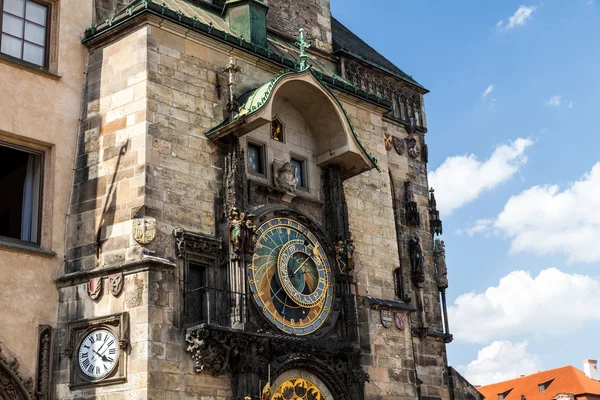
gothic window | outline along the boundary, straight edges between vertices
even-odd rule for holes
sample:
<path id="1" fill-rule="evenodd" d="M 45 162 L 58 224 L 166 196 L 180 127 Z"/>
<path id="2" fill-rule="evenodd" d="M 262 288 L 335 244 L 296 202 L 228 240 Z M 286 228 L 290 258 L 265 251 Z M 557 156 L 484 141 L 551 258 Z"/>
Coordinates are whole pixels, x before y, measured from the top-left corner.
<path id="1" fill-rule="evenodd" d="M 2 10 L 0 46 L 0 52 L 5 55 L 39 66 L 44 67 L 48 67 L 49 22 L 50 18 L 50 7 L 43 3 L 31 0 L 2 0 L 0 3 Z"/>
<path id="2" fill-rule="evenodd" d="M 42 164 L 43 154 L 27 149 L 0 144 L 0 189 L 3 193 L 0 197 L 0 237 L 28 242 L 39 243 L 40 239 L 40 230 L 42 186 Z"/>
<path id="3" fill-rule="evenodd" d="M 296 182 L 298 188 L 307 188 L 306 165 L 306 161 L 292 156 L 290 163 L 296 168 Z"/>
<path id="4" fill-rule="evenodd" d="M 400 116 L 401 120 L 406 120 L 407 118 L 407 110 L 406 106 L 407 106 L 406 98 L 403 94 L 402 96 L 400 96 L 399 104 L 400 112 Z"/>
<path id="5" fill-rule="evenodd" d="M 249 142 L 247 154 L 248 158 L 248 172 L 261 175 L 265 175 L 265 146 L 255 143 Z"/>
<path id="6" fill-rule="evenodd" d="M 404 296 L 403 284 L 402 279 L 402 272 L 401 268 L 398 268 L 393 271 L 394 284 L 395 294 L 399 299 L 403 300 Z"/>

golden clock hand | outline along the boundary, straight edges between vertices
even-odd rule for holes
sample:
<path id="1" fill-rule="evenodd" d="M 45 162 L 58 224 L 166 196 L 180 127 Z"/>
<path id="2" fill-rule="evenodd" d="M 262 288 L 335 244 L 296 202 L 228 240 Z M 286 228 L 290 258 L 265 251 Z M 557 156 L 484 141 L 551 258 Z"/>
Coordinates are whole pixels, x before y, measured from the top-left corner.
<path id="1" fill-rule="evenodd" d="M 310 258 L 307 258 L 294 272 L 292 275 L 292 276 L 296 276 L 295 275 L 303 266 Z M 303 272 L 305 272 L 304 269 Z"/>

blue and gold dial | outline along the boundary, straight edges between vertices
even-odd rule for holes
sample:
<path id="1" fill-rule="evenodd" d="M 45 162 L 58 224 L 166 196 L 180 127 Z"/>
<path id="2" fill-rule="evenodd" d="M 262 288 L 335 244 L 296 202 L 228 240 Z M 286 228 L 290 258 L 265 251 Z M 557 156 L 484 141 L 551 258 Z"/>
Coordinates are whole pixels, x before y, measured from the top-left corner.
<path id="1" fill-rule="evenodd" d="M 290 218 L 275 218 L 265 222 L 258 228 L 256 250 L 248 272 L 250 288 L 260 311 L 278 328 L 287 333 L 297 335 L 307 335 L 313 333 L 323 325 L 330 314 L 333 300 L 333 277 L 326 253 L 314 234 L 300 222 Z"/>

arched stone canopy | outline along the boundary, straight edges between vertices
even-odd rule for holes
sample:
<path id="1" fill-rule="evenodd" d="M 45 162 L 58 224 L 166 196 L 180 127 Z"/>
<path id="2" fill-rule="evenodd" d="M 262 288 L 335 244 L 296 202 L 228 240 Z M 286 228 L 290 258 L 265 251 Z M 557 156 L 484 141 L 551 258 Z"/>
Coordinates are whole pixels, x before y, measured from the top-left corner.
<path id="1" fill-rule="evenodd" d="M 18 361 L 14 360 L 10 361 L 4 355 L 2 351 L 2 346 L 0 343 L 0 400 L 31 400 L 33 397 L 33 382 L 31 379 L 25 380 L 19 375 L 18 368 Z"/>
<path id="2" fill-rule="evenodd" d="M 339 101 L 328 88 L 315 77 L 309 67 L 306 71 L 284 73 L 266 84 L 240 98 L 241 105 L 232 122 L 223 124 L 206 134 L 213 141 L 232 134 L 242 136 L 272 121 L 275 117 L 279 102 L 285 101 L 292 105 L 302 116 L 312 133 L 316 146 L 316 161 L 318 166 L 323 167 L 334 164 L 341 167 L 343 179 L 346 179 L 377 167 L 375 159 L 368 154 L 356 136 L 348 116 Z"/>

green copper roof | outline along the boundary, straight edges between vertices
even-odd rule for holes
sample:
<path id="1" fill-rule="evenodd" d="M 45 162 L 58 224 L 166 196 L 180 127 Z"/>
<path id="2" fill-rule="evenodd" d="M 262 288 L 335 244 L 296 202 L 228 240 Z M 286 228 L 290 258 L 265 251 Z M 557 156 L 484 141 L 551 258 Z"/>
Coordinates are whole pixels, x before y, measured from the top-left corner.
<path id="1" fill-rule="evenodd" d="M 286 76 L 293 75 L 305 71 L 294 71 L 289 70 L 281 72 L 270 81 L 262 85 L 256 89 L 248 92 L 238 98 L 240 105 L 231 122 L 227 120 L 214 128 L 206 132 L 206 136 L 209 137 L 216 132 L 226 126 L 236 121 L 250 116 L 260 110 L 269 100 L 273 90 L 279 81 Z M 361 150 L 371 161 L 375 167 L 379 170 L 376 158 L 367 151 L 355 131 L 355 128 L 349 115 L 338 97 L 319 77 L 323 76 L 321 72 L 317 71 L 312 67 L 307 67 L 311 73 L 336 100 L 343 111 L 346 119 L 350 127 L 354 137 Z"/>

